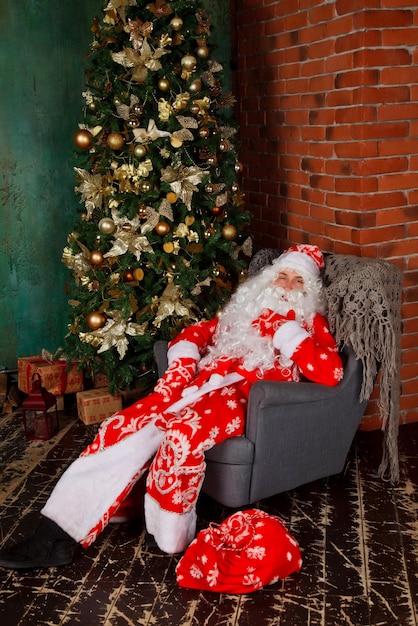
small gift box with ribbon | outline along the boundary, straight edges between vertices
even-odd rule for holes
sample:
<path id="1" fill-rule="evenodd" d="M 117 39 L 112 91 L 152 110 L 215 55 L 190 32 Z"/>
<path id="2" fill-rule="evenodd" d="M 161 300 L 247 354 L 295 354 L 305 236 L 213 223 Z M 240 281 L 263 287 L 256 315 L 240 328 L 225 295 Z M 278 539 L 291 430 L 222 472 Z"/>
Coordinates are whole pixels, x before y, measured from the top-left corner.
<path id="1" fill-rule="evenodd" d="M 54 360 L 53 356 L 48 351 L 42 350 L 41 356 L 18 357 L 18 388 L 23 392 L 27 394 L 31 393 L 31 382 L 34 374 L 38 374 L 41 376 L 43 385 L 47 391 L 57 396 L 70 393 L 75 393 L 83 389 L 84 383 L 84 379 L 83 372 L 77 370 L 78 362 L 72 362 L 70 368 L 67 367 L 67 361 L 64 359 Z"/>

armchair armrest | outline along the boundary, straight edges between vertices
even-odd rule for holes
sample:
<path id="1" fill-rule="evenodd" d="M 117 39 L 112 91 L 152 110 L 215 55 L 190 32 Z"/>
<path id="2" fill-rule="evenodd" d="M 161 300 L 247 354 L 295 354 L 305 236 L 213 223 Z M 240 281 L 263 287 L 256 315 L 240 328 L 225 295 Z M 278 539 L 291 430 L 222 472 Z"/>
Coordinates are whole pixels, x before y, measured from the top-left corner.
<path id="1" fill-rule="evenodd" d="M 153 350 L 157 368 L 158 377 L 160 377 L 164 374 L 168 367 L 167 350 L 168 352 L 168 341 L 160 340 L 155 342 Z"/>
<path id="2" fill-rule="evenodd" d="M 292 382 L 260 381 L 254 384 L 251 389 L 247 414 L 247 426 L 246 435 L 251 441 L 255 441 L 260 410 L 283 406 L 289 408 L 293 405 L 303 405 L 308 411 L 311 402 L 317 411 L 318 403 L 329 403 L 333 406 L 347 396 L 350 396 L 350 406 L 340 408 L 351 410 L 353 401 L 358 405 L 358 409 L 361 410 L 360 395 L 362 376 L 362 365 L 355 355 L 354 351 L 345 345 L 341 352 L 344 369 L 344 376 L 337 386 L 331 387 L 310 382 Z"/>
<path id="3" fill-rule="evenodd" d="M 336 387 L 329 387 L 314 383 L 293 383 L 262 381 L 255 383 L 251 389 L 247 414 L 246 436 L 254 445 L 255 453 L 251 492 L 252 501 L 271 495 L 323 477 L 338 473 L 342 470 L 350 447 L 367 402 L 360 402 L 359 397 L 362 380 L 362 365 L 349 347 L 343 349 L 344 377 Z"/>

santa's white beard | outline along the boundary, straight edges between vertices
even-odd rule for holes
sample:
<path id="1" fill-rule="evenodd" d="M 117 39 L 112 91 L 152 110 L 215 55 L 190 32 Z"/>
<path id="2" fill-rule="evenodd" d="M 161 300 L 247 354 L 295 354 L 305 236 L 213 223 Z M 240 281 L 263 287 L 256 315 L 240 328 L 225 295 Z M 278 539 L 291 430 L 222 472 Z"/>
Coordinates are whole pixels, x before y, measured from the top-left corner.
<path id="1" fill-rule="evenodd" d="M 208 353 L 201 361 L 201 365 L 215 364 L 221 356 L 225 356 L 242 360 L 242 366 L 251 371 L 258 369 L 262 372 L 273 367 L 275 362 L 279 356 L 273 346 L 271 338 L 261 336 L 251 323 L 261 314 L 264 309 L 269 309 L 284 316 L 291 310 L 295 311 L 296 320 L 300 322 L 309 321 L 316 312 L 324 312 L 321 282 L 306 278 L 304 291 L 297 290 L 287 291 L 273 284 L 277 274 L 277 269 L 267 268 L 259 275 L 249 279 L 240 286 L 224 309 L 220 316 L 219 324 L 214 339 L 214 345 L 210 347 Z"/>

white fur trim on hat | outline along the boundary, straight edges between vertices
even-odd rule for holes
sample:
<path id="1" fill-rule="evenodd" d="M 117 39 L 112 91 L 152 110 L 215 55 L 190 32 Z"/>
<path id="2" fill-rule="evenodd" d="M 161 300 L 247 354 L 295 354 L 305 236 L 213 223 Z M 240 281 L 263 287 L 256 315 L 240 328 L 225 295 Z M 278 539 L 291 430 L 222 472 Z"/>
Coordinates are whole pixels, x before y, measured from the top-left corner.
<path id="1" fill-rule="evenodd" d="M 322 252 L 315 246 L 301 244 L 290 248 L 273 262 L 274 267 L 285 269 L 284 268 L 294 269 L 317 279 L 324 264 Z"/>

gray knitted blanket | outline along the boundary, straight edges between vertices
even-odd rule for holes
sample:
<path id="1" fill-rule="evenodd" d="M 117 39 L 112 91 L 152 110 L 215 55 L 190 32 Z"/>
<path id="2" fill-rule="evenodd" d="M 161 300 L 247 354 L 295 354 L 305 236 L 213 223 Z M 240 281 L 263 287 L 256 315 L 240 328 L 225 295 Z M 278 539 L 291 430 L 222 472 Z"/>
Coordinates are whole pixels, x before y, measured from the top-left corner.
<path id="1" fill-rule="evenodd" d="M 364 258 L 348 255 L 330 254 L 325 257 L 324 280 L 328 306 L 328 322 L 337 342 L 350 345 L 363 364 L 363 381 L 360 400 L 370 399 L 379 372 L 380 378 L 379 408 L 384 434 L 383 455 L 378 474 L 383 478 L 387 476 L 392 483 L 399 481 L 398 444 L 400 384 L 401 295 L 402 285 L 402 272 L 397 266 L 384 260 Z"/>

